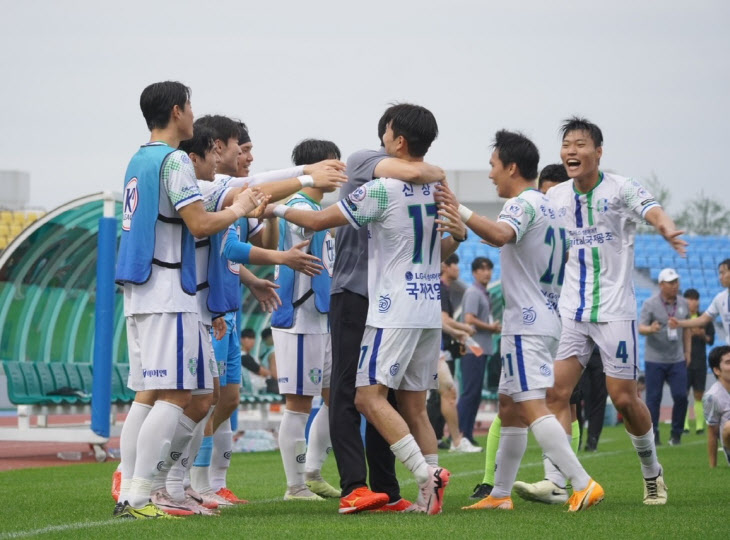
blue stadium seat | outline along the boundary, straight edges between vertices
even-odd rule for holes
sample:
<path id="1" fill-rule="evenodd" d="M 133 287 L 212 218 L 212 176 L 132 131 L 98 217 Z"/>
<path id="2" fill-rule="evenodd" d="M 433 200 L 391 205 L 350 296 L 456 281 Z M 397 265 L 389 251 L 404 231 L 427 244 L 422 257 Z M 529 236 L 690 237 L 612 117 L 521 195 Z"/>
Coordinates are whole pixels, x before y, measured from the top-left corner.
<path id="1" fill-rule="evenodd" d="M 650 269 L 650 276 L 652 280 L 656 282 L 658 278 L 661 268 L 657 266 L 652 266 Z"/>
<path id="2" fill-rule="evenodd" d="M 650 255 L 647 259 L 648 265 L 650 268 L 654 268 L 661 269 L 662 267 L 662 262 L 661 258 L 657 255 Z"/>

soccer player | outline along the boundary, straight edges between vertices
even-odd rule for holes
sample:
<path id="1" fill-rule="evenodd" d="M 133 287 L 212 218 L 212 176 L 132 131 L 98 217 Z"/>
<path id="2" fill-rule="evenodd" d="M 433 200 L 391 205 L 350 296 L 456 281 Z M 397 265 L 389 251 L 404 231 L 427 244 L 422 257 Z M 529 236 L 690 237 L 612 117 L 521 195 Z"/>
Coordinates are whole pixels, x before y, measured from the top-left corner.
<path id="1" fill-rule="evenodd" d="M 130 374 L 128 386 L 137 393 L 123 428 L 120 442 L 122 458 L 122 483 L 120 497 L 114 512 L 116 516 L 135 519 L 163 517 L 167 515 L 150 502 L 152 484 L 158 469 L 180 456 L 169 454 L 179 422 L 195 425 L 196 420 L 183 415 L 183 410 L 190 404 L 192 388 L 198 388 L 198 378 L 208 370 L 203 364 L 196 298 L 196 273 L 193 235 L 205 236 L 224 229 L 239 218 L 255 210 L 263 199 L 254 189 L 239 193 L 229 208 L 213 213 L 206 212 L 189 158 L 184 152 L 176 150 L 181 141 L 193 137 L 193 115 L 190 103 L 190 89 L 180 83 L 167 81 L 150 85 L 141 93 L 140 106 L 151 133 L 150 142 L 142 146 L 132 159 L 125 175 L 122 233 L 116 269 L 116 281 L 124 287 L 124 304 L 130 352 Z"/>
<path id="2" fill-rule="evenodd" d="M 585 119 L 572 117 L 562 125 L 561 159 L 572 180 L 554 187 L 547 194 L 559 215 L 568 221 L 565 240 L 571 246 L 559 308 L 563 325 L 555 366 L 555 386 L 547 395 L 549 406 L 570 435 L 570 412 L 569 399 L 595 344 L 600 350 L 609 394 L 615 407 L 622 414 L 627 431 L 639 457 L 644 483 L 644 505 L 666 504 L 667 494 L 662 468 L 657 459 L 651 418 L 646 405 L 638 397 L 636 385 L 638 370 L 636 324 L 637 309 L 632 278 L 636 224 L 643 219 L 649 222 L 680 255 L 684 256 L 686 244 L 673 222 L 649 192 L 636 180 L 600 170 L 603 136 L 599 127 Z M 565 488 L 565 479 L 549 460 L 545 460 L 545 480 L 535 484 L 515 483 L 515 489 L 522 498 L 544 501 Z"/>
<path id="3" fill-rule="evenodd" d="M 564 220 L 544 194 L 534 189 L 539 153 L 534 144 L 520 133 L 497 131 L 490 161 L 491 169 L 490 176 L 497 188 L 498 195 L 507 200 L 496 222 L 475 214 L 462 206 L 459 211 L 466 225 L 490 244 L 500 247 L 503 292 L 505 300 L 501 345 L 502 370 L 499 388 L 499 410 L 501 428 L 494 487 L 488 496 L 466 509 L 513 509 L 511 492 L 521 460 L 526 448 L 528 426 L 543 450 L 545 456 L 571 479 L 574 491 L 569 503 L 569 512 L 583 510 L 600 502 L 605 494 L 602 487 L 590 478 L 579 462 L 557 419 L 549 410 L 545 401 L 546 391 L 553 383 L 553 364 L 561 328 L 558 302 L 563 281 L 566 249 Z"/>
<path id="4" fill-rule="evenodd" d="M 277 354 L 278 391 L 285 396 L 285 408 L 279 431 L 279 445 L 287 483 L 284 500 L 317 500 L 340 497 L 341 493 L 322 478 L 321 469 L 331 444 L 330 440 L 328 411 L 331 368 L 331 344 L 328 321 L 331 278 L 335 257 L 334 240 L 328 231 L 315 232 L 281 219 L 279 223 L 279 250 L 286 250 L 297 244 L 308 243 L 310 252 L 321 258 L 326 271 L 314 276 L 310 276 L 279 266 L 276 270 L 276 279 L 282 304 L 273 314 L 271 320 L 272 333 Z M 291 154 L 295 165 L 340 158 L 340 151 L 333 142 L 308 139 L 298 144 Z M 289 208 L 319 211 L 324 194 L 334 190 L 309 187 L 297 192 L 286 204 Z M 322 395 L 324 402 L 312 422 L 309 434 L 309 446 L 305 440 L 305 430 L 312 406 L 312 397 Z"/>
<path id="5" fill-rule="evenodd" d="M 718 450 L 717 446 L 718 438 L 721 442 L 728 463 L 730 466 L 730 346 L 720 346 L 711 350 L 709 357 L 709 365 L 717 380 L 703 396 L 704 415 L 708 426 L 708 455 L 710 468 L 715 468 L 717 464 L 717 456 Z"/>
<path id="6" fill-rule="evenodd" d="M 442 226 L 453 235 L 438 242 L 437 206 L 433 199 L 435 184 L 416 185 L 392 179 L 379 179 L 366 183 L 336 204 L 320 212 L 301 211 L 280 205 L 275 208 L 277 215 L 302 226 L 317 230 L 350 223 L 356 230 L 369 223 L 368 289 L 369 303 L 366 328 L 362 338 L 357 376 L 356 406 L 379 431 L 395 455 L 415 476 L 420 488 L 420 504 L 411 509 L 435 515 L 441 511 L 444 490 L 449 481 L 449 472 L 437 465 L 437 441 L 425 410 L 425 394 L 428 389 L 435 388 L 441 327 L 439 288 L 439 267 L 441 256 L 448 256 L 457 246 L 456 238 L 465 239 L 465 232 L 454 207 L 445 205 L 441 209 L 451 219 Z M 437 126 L 432 114 L 422 107 L 403 104 L 390 117 L 382 139 L 388 155 L 420 163 L 437 133 Z M 399 410 L 394 409 L 387 399 L 388 387 L 396 390 Z M 350 513 L 342 500 L 340 513 Z M 353 498 L 352 511 L 359 511 Z"/>
<path id="7" fill-rule="evenodd" d="M 547 193 L 549 189 L 570 179 L 564 166 L 562 163 L 546 165 L 540 172 L 538 183 L 538 188 L 543 194 Z"/>

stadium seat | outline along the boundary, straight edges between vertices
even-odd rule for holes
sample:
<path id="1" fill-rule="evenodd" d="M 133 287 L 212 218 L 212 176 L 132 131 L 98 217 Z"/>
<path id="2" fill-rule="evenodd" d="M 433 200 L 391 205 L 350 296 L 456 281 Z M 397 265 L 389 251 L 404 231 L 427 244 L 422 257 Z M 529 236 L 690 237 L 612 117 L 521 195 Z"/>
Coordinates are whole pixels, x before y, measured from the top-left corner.
<path id="1" fill-rule="evenodd" d="M 116 364 L 113 366 L 112 381 L 112 393 L 111 398 L 113 402 L 120 403 L 130 403 L 134 398 L 134 392 L 127 388 L 127 380 L 129 372 L 129 366 L 126 364 Z"/>
<path id="2" fill-rule="evenodd" d="M 50 400 L 54 403 L 58 404 L 65 403 L 69 404 L 79 402 L 78 398 L 74 396 L 49 395 L 63 387 L 57 387 L 49 364 L 42 362 L 31 362 L 37 373 L 42 393 Z"/>
<path id="3" fill-rule="evenodd" d="M 5 249 L 9 244 L 9 239 L 4 235 L 0 235 L 0 250 Z"/>
<path id="4" fill-rule="evenodd" d="M 12 361 L 3 361 L 3 369 L 6 376 L 8 397 L 13 404 L 20 405 L 40 404 L 45 401 L 44 397 L 38 391 L 34 394 L 28 391 L 20 362 Z"/>
<path id="5" fill-rule="evenodd" d="M 9 236 L 11 233 L 10 225 L 8 223 L 0 222 L 0 235 Z"/>
<path id="6" fill-rule="evenodd" d="M 0 211 L 0 223 L 9 223 L 13 221 L 13 215 L 11 211 L 9 211 L 3 210 L 5 211 Z"/>
<path id="7" fill-rule="evenodd" d="M 90 394 L 92 392 L 93 384 L 93 378 L 92 365 L 88 363 L 81 363 L 74 365 L 77 369 L 81 379 L 82 383 L 82 388 L 85 392 Z"/>
<path id="8" fill-rule="evenodd" d="M 44 395 L 38 375 L 33 365 L 33 362 L 17 362 L 25 383 L 26 392 L 29 397 L 34 397 L 37 399 L 37 403 L 58 403 L 61 401 L 57 401 L 51 397 Z"/>
<path id="9" fill-rule="evenodd" d="M 14 237 L 20 234 L 24 228 L 23 226 L 15 223 L 14 223 L 10 225 L 10 234 L 13 238 Z"/>

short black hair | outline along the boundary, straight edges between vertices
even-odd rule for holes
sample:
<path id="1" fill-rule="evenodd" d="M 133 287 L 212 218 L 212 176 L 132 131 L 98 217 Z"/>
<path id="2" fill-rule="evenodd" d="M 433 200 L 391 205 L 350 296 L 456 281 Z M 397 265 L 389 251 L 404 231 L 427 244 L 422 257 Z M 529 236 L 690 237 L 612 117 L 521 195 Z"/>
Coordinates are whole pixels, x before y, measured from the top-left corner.
<path id="1" fill-rule="evenodd" d="M 190 88 L 179 82 L 173 81 L 166 81 L 151 84 L 144 89 L 140 97 L 140 107 L 149 130 L 166 128 L 169 123 L 172 110 L 176 104 L 180 109 L 184 109 L 191 96 L 191 92 Z"/>
<path id="2" fill-rule="evenodd" d="M 414 157 L 422 157 L 426 154 L 432 143 L 438 135 L 438 127 L 435 117 L 429 110 L 422 106 L 406 103 L 394 104 L 387 109 L 379 123 L 379 132 L 384 119 L 386 119 L 384 128 L 390 125 L 395 138 L 403 136 L 407 143 L 409 154 Z"/>
<path id="3" fill-rule="evenodd" d="M 199 156 L 204 158 L 208 153 L 214 149 L 215 143 L 214 133 L 212 129 L 203 125 L 194 125 L 193 138 L 180 142 L 179 149 L 184 151 L 187 154 L 194 153 Z"/>
<path id="4" fill-rule="evenodd" d="M 493 265 L 492 261 L 488 258 L 484 257 L 476 257 L 472 262 L 471 266 L 472 272 L 480 269 L 486 266 L 486 267 L 493 270 Z"/>
<path id="5" fill-rule="evenodd" d="M 216 140 L 220 140 L 226 143 L 232 138 L 239 140 L 241 136 L 241 123 L 223 115 L 208 115 L 198 118 L 195 122 L 195 126 L 199 125 L 203 125 L 212 129 Z"/>
<path id="6" fill-rule="evenodd" d="M 270 327 L 267 327 L 261 331 L 261 337 L 262 339 L 266 339 L 272 336 L 272 331 Z"/>
<path id="7" fill-rule="evenodd" d="M 449 266 L 454 264 L 458 264 L 460 260 L 457 254 L 455 253 L 454 253 L 450 255 L 442 262 L 446 265 Z"/>
<path id="8" fill-rule="evenodd" d="M 719 268 L 719 267 L 724 265 L 729 271 L 730 269 L 730 258 L 729 258 L 722 261 L 718 264 L 718 270 Z"/>
<path id="9" fill-rule="evenodd" d="M 251 141 L 250 134 L 247 125 L 243 121 L 239 120 L 234 120 L 238 125 L 239 129 L 239 133 L 238 142 L 239 146 L 247 143 Z"/>
<path id="10" fill-rule="evenodd" d="M 714 375 L 714 369 L 719 367 L 722 357 L 729 353 L 730 353 L 730 346 L 726 345 L 718 346 L 712 349 L 709 354 L 708 359 L 708 363 Z M 717 375 L 714 376 L 717 378 Z"/>
<path id="11" fill-rule="evenodd" d="M 325 140 L 309 139 L 305 139 L 300 142 L 294 147 L 291 157 L 293 163 L 297 166 L 311 164 L 328 159 L 341 159 L 341 152 L 334 142 Z"/>
<path id="12" fill-rule="evenodd" d="M 603 146 L 603 137 L 602 132 L 599 127 L 585 118 L 574 116 L 565 120 L 561 128 L 562 138 L 564 139 L 569 132 L 576 131 L 584 131 L 588 133 L 592 140 L 596 148 Z"/>
<path id="13" fill-rule="evenodd" d="M 500 160 L 505 167 L 513 163 L 517 166 L 522 177 L 528 180 L 534 180 L 537 176 L 537 169 L 539 161 L 539 151 L 533 142 L 521 133 L 504 130 L 500 130 L 495 135 L 493 146 Z"/>
<path id="14" fill-rule="evenodd" d="M 253 329 L 250 328 L 246 328 L 242 330 L 240 335 L 241 339 L 246 338 L 256 339 L 256 335 Z"/>
<path id="15" fill-rule="evenodd" d="M 560 183 L 567 181 L 569 177 L 563 163 L 558 164 L 551 164 L 544 167 L 540 173 L 538 183 L 538 188 L 541 188 L 545 181 Z"/>
<path id="16" fill-rule="evenodd" d="M 699 292 L 696 289 L 690 288 L 684 292 L 683 297 L 687 299 L 699 300 L 700 296 Z"/>

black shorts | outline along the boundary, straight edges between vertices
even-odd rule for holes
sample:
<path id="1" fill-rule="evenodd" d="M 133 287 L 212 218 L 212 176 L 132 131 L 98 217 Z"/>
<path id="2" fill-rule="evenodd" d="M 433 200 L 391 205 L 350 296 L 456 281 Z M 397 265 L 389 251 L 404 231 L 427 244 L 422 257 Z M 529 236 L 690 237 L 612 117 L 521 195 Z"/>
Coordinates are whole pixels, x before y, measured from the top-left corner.
<path id="1" fill-rule="evenodd" d="M 696 391 L 704 392 L 706 387 L 706 383 L 707 371 L 703 366 L 702 368 L 689 368 L 687 371 L 687 386 L 688 390 L 691 388 Z"/>
<path id="2" fill-rule="evenodd" d="M 582 399 L 582 393 L 580 389 L 580 382 L 578 385 L 577 383 L 570 398 L 570 404 L 573 405 L 577 405 Z"/>

